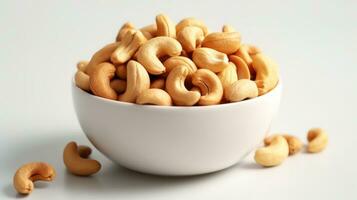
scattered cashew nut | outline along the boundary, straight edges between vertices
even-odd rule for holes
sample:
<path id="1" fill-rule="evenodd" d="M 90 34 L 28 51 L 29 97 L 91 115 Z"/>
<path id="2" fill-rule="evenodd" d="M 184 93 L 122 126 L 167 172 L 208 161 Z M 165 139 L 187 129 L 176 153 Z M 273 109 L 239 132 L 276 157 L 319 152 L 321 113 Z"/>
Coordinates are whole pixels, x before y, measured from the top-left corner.
<path id="1" fill-rule="evenodd" d="M 245 99 L 253 98 L 258 96 L 258 89 L 254 81 L 252 81 L 248 79 L 241 79 L 224 88 L 224 95 L 226 100 L 230 102 L 237 102 L 241 101 Z"/>
<path id="2" fill-rule="evenodd" d="M 181 44 L 186 53 L 190 53 L 194 51 L 197 47 L 200 47 L 202 40 L 203 42 L 204 36 L 202 29 L 199 28 L 194 26 L 187 26 L 178 33 L 177 38 L 177 39 Z"/>
<path id="3" fill-rule="evenodd" d="M 257 149 L 255 153 L 255 157 L 254 158 L 257 163 L 265 167 L 269 167 L 276 166 L 280 164 L 288 157 L 289 153 L 289 147 L 287 142 L 285 138 L 281 136 L 278 136 L 273 138 L 270 144 L 264 147 Z"/>
<path id="4" fill-rule="evenodd" d="M 117 99 L 117 95 L 116 91 L 112 88 L 110 86 L 110 80 L 114 77 L 116 68 L 111 63 L 105 62 L 95 66 L 91 75 L 89 79 L 91 92 L 92 91 L 95 95 L 105 98 L 115 100 Z"/>
<path id="5" fill-rule="evenodd" d="M 229 55 L 235 53 L 240 47 L 241 43 L 241 38 L 240 33 L 236 32 L 214 32 L 216 33 L 211 33 L 205 37 L 203 41 L 202 42 L 202 47 L 206 47 L 214 49 L 218 51 Z"/>
<path id="6" fill-rule="evenodd" d="M 308 131 L 307 138 L 308 142 L 309 142 L 307 146 L 307 151 L 311 153 L 317 153 L 322 151 L 326 148 L 328 141 L 328 137 L 326 133 L 323 129 L 319 128 L 313 128 Z"/>
<path id="7" fill-rule="evenodd" d="M 169 17 L 163 14 L 160 14 L 156 16 L 157 34 L 157 36 L 165 36 L 169 37 L 176 38 L 176 29 L 174 24 Z"/>
<path id="8" fill-rule="evenodd" d="M 220 80 L 216 74 L 211 71 L 207 69 L 198 69 L 192 76 L 192 84 L 195 86 L 199 87 L 202 94 L 198 102 L 198 105 L 212 105 L 220 103 L 221 100 L 223 95 L 223 88 L 221 83 Z"/>
<path id="9" fill-rule="evenodd" d="M 302 150 L 303 145 L 302 141 L 298 138 L 292 135 L 286 134 L 276 134 L 269 136 L 264 139 L 264 143 L 266 146 L 270 144 L 273 138 L 279 135 L 283 136 L 286 140 L 288 144 L 289 148 L 289 155 L 293 155 L 297 153 Z"/>
<path id="10" fill-rule="evenodd" d="M 213 49 L 207 48 L 198 48 L 196 49 L 195 49 L 192 55 L 192 59 L 198 68 L 205 68 L 217 73 L 222 71 L 224 69 L 229 66 L 228 58 L 226 54 L 220 52 Z"/>
<path id="11" fill-rule="evenodd" d="M 136 103 L 139 104 L 144 105 L 142 104 L 155 105 L 170 106 L 172 105 L 172 101 L 170 96 L 165 90 L 154 88 L 150 88 L 152 89 L 147 89 L 141 92 L 138 96 L 136 100 Z"/>

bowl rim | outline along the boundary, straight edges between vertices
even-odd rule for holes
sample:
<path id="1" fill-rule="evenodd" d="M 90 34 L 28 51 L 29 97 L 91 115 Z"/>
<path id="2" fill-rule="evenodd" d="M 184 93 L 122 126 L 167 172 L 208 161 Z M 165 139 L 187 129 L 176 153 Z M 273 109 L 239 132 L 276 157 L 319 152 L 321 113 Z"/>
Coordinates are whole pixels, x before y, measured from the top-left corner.
<path id="1" fill-rule="evenodd" d="M 155 105 L 142 105 L 134 103 L 124 102 L 116 100 L 113 100 L 105 98 L 91 94 L 86 91 L 83 90 L 76 85 L 75 82 L 74 77 L 71 82 L 72 82 L 72 86 L 76 91 L 85 96 L 89 98 L 91 98 L 97 101 L 102 101 L 102 102 L 120 106 L 132 107 L 163 110 L 185 110 L 189 109 L 202 110 L 228 107 L 231 106 L 237 106 L 241 105 L 242 106 L 246 104 L 253 103 L 259 101 L 261 101 L 267 98 L 280 91 L 282 86 L 281 79 L 279 80 L 277 84 L 273 89 L 266 93 L 260 96 L 254 98 L 241 101 L 228 103 L 211 105 L 203 106 L 169 106 L 159 105 L 161 106 Z"/>

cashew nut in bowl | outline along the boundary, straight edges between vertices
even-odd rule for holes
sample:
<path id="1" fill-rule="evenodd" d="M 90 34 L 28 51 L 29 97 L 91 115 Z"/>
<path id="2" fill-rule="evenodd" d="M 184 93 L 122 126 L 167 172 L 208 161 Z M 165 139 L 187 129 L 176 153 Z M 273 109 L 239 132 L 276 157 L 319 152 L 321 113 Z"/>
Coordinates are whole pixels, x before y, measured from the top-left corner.
<path id="1" fill-rule="evenodd" d="M 229 58 L 230 61 L 234 63 L 235 67 L 236 65 L 238 79 L 249 79 L 251 78 L 251 74 L 250 70 L 248 66 L 243 59 L 238 56 L 234 55 L 230 55 Z"/>
<path id="2" fill-rule="evenodd" d="M 165 90 L 154 88 L 150 88 L 152 89 L 147 89 L 141 92 L 138 96 L 136 100 L 136 103 L 139 104 L 144 105 L 142 104 L 153 105 L 170 106 L 172 105 L 172 101 L 170 96 Z"/>
<path id="3" fill-rule="evenodd" d="M 203 41 L 202 42 L 202 47 L 206 47 L 214 49 L 218 51 L 229 55 L 234 53 L 239 49 L 241 44 L 241 40 L 240 33 L 238 32 L 214 32 L 216 33 L 211 33 L 205 37 Z"/>
<path id="4" fill-rule="evenodd" d="M 230 102 L 238 102 L 246 99 L 253 98 L 258 96 L 258 89 L 254 81 L 252 81 L 248 79 L 241 79 L 224 88 L 224 93 L 225 99 L 229 101 Z"/>
<path id="5" fill-rule="evenodd" d="M 111 61 L 115 64 L 122 64 L 128 61 L 134 54 L 139 48 L 139 47 L 147 41 L 146 37 L 143 35 L 141 31 L 137 31 L 133 29 L 126 32 L 126 33 L 120 42 L 116 50 L 112 53 L 111 57 Z"/>
<path id="6" fill-rule="evenodd" d="M 193 52 L 196 48 L 200 46 L 204 38 L 204 35 L 202 29 L 199 28 L 194 26 L 187 26 L 178 33 L 177 38 L 177 39 L 181 44 L 185 52 L 189 53 Z"/>
<path id="7" fill-rule="evenodd" d="M 118 98 L 119 101 L 130 102 L 134 103 L 135 102 L 138 95 L 143 91 L 150 88 L 150 79 L 149 75 L 143 66 L 139 63 L 133 60 L 132 60 L 128 62 L 127 67 L 127 86 L 125 92 L 121 95 Z"/>
<path id="8" fill-rule="evenodd" d="M 221 100 L 223 95 L 223 88 L 221 83 L 220 80 L 216 74 L 211 71 L 207 69 L 198 69 L 192 76 L 192 84 L 200 89 L 202 96 L 201 95 L 199 102 L 198 100 L 198 105 L 212 105 L 220 103 Z"/>
<path id="9" fill-rule="evenodd" d="M 150 85 L 150 88 L 164 89 L 163 90 L 165 89 L 165 79 L 161 78 L 160 78 L 153 80 Z"/>
<path id="10" fill-rule="evenodd" d="M 313 128 L 308 131 L 307 138 L 308 142 L 309 142 L 307 146 L 307 151 L 311 153 L 316 153 L 320 152 L 326 148 L 328 141 L 328 137 L 326 133 L 323 129 L 319 128 Z"/>
<path id="11" fill-rule="evenodd" d="M 178 41 L 173 38 L 169 37 L 161 36 L 159 37 L 153 38 L 148 41 L 141 46 L 136 54 L 138 62 L 140 62 L 150 74 L 157 75 L 159 75 L 165 72 L 165 68 L 164 66 L 159 59 L 159 57 L 162 57 L 167 55 L 170 56 L 177 56 L 181 54 L 182 49 L 181 45 Z"/>
<path id="12" fill-rule="evenodd" d="M 292 135 L 286 134 L 274 134 L 270 136 L 265 138 L 264 141 L 265 146 L 270 145 L 270 144 L 274 137 L 279 136 L 277 135 L 283 136 L 286 140 L 288 144 L 289 148 L 289 155 L 293 155 L 297 153 L 302 150 L 303 145 L 302 141 L 296 137 Z"/>
<path id="13" fill-rule="evenodd" d="M 116 80 L 112 80 L 110 83 L 110 87 L 115 90 L 118 94 L 124 93 L 126 89 L 127 86 L 126 81 L 118 79 L 114 79 Z"/>
<path id="14" fill-rule="evenodd" d="M 110 80 L 114 77 L 115 73 L 115 66 L 110 63 L 106 62 L 94 66 L 92 74 L 89 79 L 91 92 L 92 91 L 95 95 L 105 98 L 115 100 L 117 99 L 117 94 L 115 90 L 110 87 Z"/>
<path id="15" fill-rule="evenodd" d="M 92 159 L 88 159 L 89 154 L 90 155 L 91 151 L 88 150 L 89 147 L 85 147 L 83 146 L 79 148 L 76 143 L 72 141 L 67 144 L 63 152 L 63 160 L 65 165 L 69 172 L 70 172 L 75 175 L 82 176 L 88 176 L 97 173 L 101 168 L 101 164 L 97 161 Z"/>
<path id="16" fill-rule="evenodd" d="M 119 44 L 120 43 L 112 43 L 105 46 L 94 54 L 88 64 L 86 68 L 86 73 L 89 75 L 91 75 L 93 70 L 94 70 L 95 66 L 103 62 L 109 61 L 112 54 L 117 48 Z"/>
<path id="17" fill-rule="evenodd" d="M 135 27 L 132 23 L 128 22 L 124 23 L 126 24 L 122 24 L 124 25 L 119 29 L 116 39 L 117 42 L 122 40 L 122 39 L 126 33 L 130 30 L 136 29 L 135 28 Z"/>
<path id="18" fill-rule="evenodd" d="M 254 158 L 257 163 L 265 167 L 269 167 L 276 166 L 280 164 L 288 157 L 289 153 L 289 148 L 288 144 L 286 140 L 283 136 L 278 136 L 273 138 L 270 144 L 264 147 L 257 149 L 255 153 L 255 157 Z"/>
<path id="19" fill-rule="evenodd" d="M 259 95 L 262 95 L 268 92 L 274 88 L 277 84 L 279 80 L 278 66 L 277 65 L 274 61 L 265 55 L 261 53 L 255 55 L 251 58 L 253 59 L 252 66 L 254 70 L 256 73 L 255 81 L 257 85 L 259 91 Z"/>
<path id="20" fill-rule="evenodd" d="M 174 38 L 176 38 L 176 29 L 174 24 L 169 17 L 163 14 L 160 14 L 156 16 L 157 34 L 157 36 L 166 36 Z"/>
<path id="21" fill-rule="evenodd" d="M 157 36 L 157 28 L 156 24 L 153 24 L 140 28 L 140 30 L 144 35 L 147 39 L 150 39 Z"/>
<path id="22" fill-rule="evenodd" d="M 43 181 L 51 181 L 55 179 L 56 175 L 55 169 L 50 165 L 46 163 L 42 162 L 31 162 L 33 163 L 28 163 L 20 167 L 16 172 L 13 179 L 13 185 L 14 187 L 17 191 L 18 192 L 22 194 L 28 194 L 32 192 L 34 188 L 34 186 L 33 182 L 40 180 Z"/>
<path id="23" fill-rule="evenodd" d="M 233 26 L 226 24 L 222 27 L 222 32 L 235 32 L 235 30 Z"/>
<path id="24" fill-rule="evenodd" d="M 166 70 L 165 74 L 162 75 L 167 76 L 174 67 L 181 65 L 188 67 L 189 71 L 190 69 L 190 74 L 194 73 L 197 69 L 197 68 L 194 62 L 190 59 L 186 57 L 182 56 L 175 56 L 171 57 L 166 60 L 165 59 L 164 65 L 166 69 Z"/>
<path id="25" fill-rule="evenodd" d="M 74 78 L 75 78 L 75 82 L 78 87 L 86 91 L 90 91 L 90 86 L 89 79 L 90 79 L 88 75 L 84 72 L 80 70 L 77 70 L 77 71 Z"/>
<path id="26" fill-rule="evenodd" d="M 77 64 L 77 70 L 79 70 L 85 72 L 86 70 L 86 68 L 89 62 L 87 61 L 79 61 Z"/>
<path id="27" fill-rule="evenodd" d="M 127 71 L 126 68 L 126 64 L 122 64 L 122 65 L 117 66 L 116 71 L 116 75 L 121 79 L 126 80 Z"/>
<path id="28" fill-rule="evenodd" d="M 224 69 L 229 66 L 228 58 L 226 54 L 220 52 L 213 49 L 207 48 L 199 48 L 195 49 L 192 55 L 192 59 L 198 68 L 205 68 L 210 70 L 216 73 L 220 72 Z"/>
<path id="29" fill-rule="evenodd" d="M 244 61 L 248 66 L 252 75 L 254 75 L 255 74 L 253 68 L 251 67 L 252 61 L 251 55 L 252 56 L 253 56 L 259 53 L 261 53 L 261 51 L 258 47 L 251 45 L 246 44 L 242 44 L 238 50 L 235 54 L 236 55 L 243 59 Z"/>
<path id="30" fill-rule="evenodd" d="M 191 17 L 181 20 L 176 26 L 176 33 L 178 33 L 186 27 L 190 26 L 194 26 L 199 28 L 202 29 L 205 37 L 208 33 L 209 32 L 207 26 L 201 21 L 195 18 Z"/>
<path id="31" fill-rule="evenodd" d="M 166 90 L 170 95 L 175 105 L 184 106 L 191 106 L 197 103 L 200 99 L 201 94 L 197 91 L 189 91 L 185 86 L 185 80 L 190 73 L 190 71 L 187 67 L 183 66 L 178 66 L 171 70 L 166 80 Z"/>
<path id="32" fill-rule="evenodd" d="M 236 67 L 232 62 L 229 63 L 231 64 L 220 72 L 218 73 L 218 77 L 220 80 L 222 84 L 223 88 L 225 88 L 232 84 L 238 80 L 237 74 Z"/>

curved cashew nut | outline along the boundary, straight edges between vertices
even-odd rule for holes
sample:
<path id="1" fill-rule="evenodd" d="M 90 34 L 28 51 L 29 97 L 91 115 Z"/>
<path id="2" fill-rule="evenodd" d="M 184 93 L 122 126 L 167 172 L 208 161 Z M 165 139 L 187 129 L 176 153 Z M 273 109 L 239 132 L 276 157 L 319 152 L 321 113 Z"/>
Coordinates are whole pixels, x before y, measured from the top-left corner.
<path id="1" fill-rule="evenodd" d="M 200 46 L 204 38 L 204 35 L 202 29 L 199 28 L 194 26 L 187 26 L 178 33 L 177 38 L 177 39 L 181 44 L 185 52 L 189 53 L 193 52 L 196 48 Z"/>
<path id="2" fill-rule="evenodd" d="M 326 148 L 328 141 L 328 137 L 326 133 L 323 129 L 319 128 L 313 128 L 308 131 L 307 138 L 308 142 L 309 142 L 307 146 L 307 151 L 311 153 L 316 153 L 320 152 Z"/>
<path id="3" fill-rule="evenodd" d="M 302 150 L 303 145 L 302 141 L 296 137 L 292 135 L 286 134 L 274 134 L 264 139 L 264 143 L 266 146 L 270 145 L 274 137 L 278 136 L 279 135 L 283 136 L 286 140 L 288 144 L 289 148 L 289 155 L 293 155 L 297 153 Z"/>
<path id="4" fill-rule="evenodd" d="M 237 102 L 241 101 L 245 99 L 253 98 L 258 96 L 258 89 L 254 81 L 252 81 L 248 79 L 241 79 L 224 88 L 224 93 L 225 99 L 231 102 Z"/>
<path id="5" fill-rule="evenodd" d="M 150 88 L 150 78 L 147 72 L 143 66 L 139 63 L 133 60 L 132 60 L 128 62 L 127 67 L 127 86 L 125 91 L 124 94 L 120 95 L 118 99 L 119 101 L 130 102 L 134 103 L 135 102 L 138 95 L 143 91 Z"/>
<path id="6" fill-rule="evenodd" d="M 211 71 L 207 69 L 198 69 L 192 76 L 192 84 L 195 86 L 199 87 L 202 94 L 203 94 L 198 102 L 198 105 L 212 105 L 220 103 L 221 100 L 223 95 L 223 88 L 221 83 L 220 80 L 216 74 Z"/>
<path id="7" fill-rule="evenodd" d="M 190 71 L 187 67 L 183 66 L 178 66 L 171 70 L 166 80 L 166 90 L 170 95 L 173 101 L 176 105 L 183 106 L 190 106 L 196 104 L 200 99 L 201 94 L 197 91 L 188 91 L 185 86 L 185 80 L 189 74 L 191 72 Z"/>
<path id="8" fill-rule="evenodd" d="M 289 147 L 287 142 L 285 138 L 281 136 L 277 136 L 272 139 L 271 143 L 267 146 L 256 150 L 254 160 L 259 164 L 265 167 L 269 167 L 278 165 L 282 163 L 288 156 L 289 152 Z"/>
<path id="9" fill-rule="evenodd" d="M 161 78 L 160 78 L 153 80 L 150 85 L 150 88 L 164 89 L 163 90 L 165 89 L 165 79 Z"/>
<path id="10" fill-rule="evenodd" d="M 152 89 L 147 89 L 141 92 L 138 96 L 135 103 L 143 105 L 145 104 L 152 105 L 172 106 L 172 101 L 170 96 L 165 90 L 154 88 L 150 88 Z"/>
<path id="11" fill-rule="evenodd" d="M 194 62 L 190 59 L 186 57 L 180 56 L 174 56 L 169 58 L 162 64 L 164 64 L 166 71 L 164 75 L 165 76 L 167 76 L 174 67 L 181 65 L 185 66 L 190 70 L 190 74 L 194 73 L 197 69 L 197 68 Z"/>
<path id="12" fill-rule="evenodd" d="M 217 33 L 212 33 L 206 36 L 202 42 L 202 47 L 206 47 L 214 49 L 218 51 L 229 55 L 234 53 L 239 49 L 241 44 L 241 40 L 240 33 L 238 32 L 215 32 Z"/>
<path id="13" fill-rule="evenodd" d="M 230 65 L 224 69 L 220 72 L 218 73 L 218 77 L 220 80 L 222 84 L 223 88 L 225 88 L 232 84 L 238 80 L 237 74 L 236 67 L 233 63 L 230 62 Z"/>
<path id="14" fill-rule="evenodd" d="M 209 33 L 207 26 L 201 21 L 195 18 L 191 17 L 190 18 L 186 18 L 180 21 L 176 26 L 176 33 L 178 33 L 186 27 L 189 26 L 194 26 L 199 28 L 202 29 L 203 32 L 205 36 Z"/>
<path id="15" fill-rule="evenodd" d="M 222 32 L 236 32 L 234 27 L 230 25 L 226 24 L 222 27 Z"/>
<path id="16" fill-rule="evenodd" d="M 237 71 L 238 79 L 249 79 L 251 78 L 251 74 L 250 70 L 248 66 L 243 59 L 238 56 L 234 55 L 230 55 L 229 58 L 230 61 L 233 62 L 236 67 Z"/>
<path id="17" fill-rule="evenodd" d="M 124 64 L 117 66 L 116 71 L 116 75 L 121 79 L 126 80 L 127 72 L 126 65 Z"/>
<path id="18" fill-rule="evenodd" d="M 140 28 L 140 30 L 148 40 L 152 38 L 157 36 L 157 26 L 156 24 L 153 24 Z"/>
<path id="19" fill-rule="evenodd" d="M 253 59 L 252 66 L 255 72 L 256 72 L 256 76 L 255 81 L 257 85 L 259 91 L 259 95 L 262 95 L 268 92 L 274 88 L 277 84 L 279 80 L 278 68 L 277 64 L 268 57 L 261 53 L 258 54 L 252 57 Z"/>
<path id="20" fill-rule="evenodd" d="M 195 49 L 192 55 L 192 59 L 198 68 L 205 68 L 217 73 L 222 71 L 225 68 L 229 66 L 228 59 L 227 55 L 213 49 L 207 48 L 199 48 Z"/>
<path id="21" fill-rule="evenodd" d="M 244 61 L 248 66 L 252 75 L 254 75 L 254 71 L 252 67 L 251 68 L 252 60 L 251 56 L 255 55 L 259 53 L 261 53 L 261 51 L 258 47 L 251 45 L 246 44 L 242 44 L 238 50 L 235 54 L 236 55 L 243 59 Z"/>
<path id="22" fill-rule="evenodd" d="M 145 68 L 150 74 L 158 75 L 163 73 L 165 72 L 165 68 L 163 64 L 161 62 L 158 57 L 162 57 L 167 55 L 170 56 L 179 56 L 182 50 L 181 44 L 176 40 L 170 37 L 166 37 L 162 36 L 161 37 L 157 37 L 152 39 L 148 41 L 140 47 L 136 55 L 137 55 L 137 59 Z"/>
<path id="23" fill-rule="evenodd" d="M 74 78 L 75 78 L 75 80 L 76 86 L 77 86 L 82 89 L 86 91 L 89 91 L 90 89 L 89 76 L 84 72 L 80 70 L 77 70 L 77 71 Z"/>
<path id="24" fill-rule="evenodd" d="M 112 43 L 105 46 L 94 54 L 88 64 L 86 68 L 86 73 L 91 76 L 92 73 L 95 67 L 96 66 L 103 62 L 109 61 L 112 54 L 117 48 L 119 44 L 120 43 Z"/>
<path id="25" fill-rule="evenodd" d="M 13 184 L 18 193 L 24 194 L 28 194 L 32 192 L 34 187 L 33 181 L 39 181 L 37 180 L 46 181 L 51 181 L 55 179 L 56 175 L 55 169 L 50 165 L 46 163 L 42 162 L 32 162 L 34 163 L 29 163 L 22 166 L 17 170 L 14 176 L 13 180 Z"/>
<path id="26" fill-rule="evenodd" d="M 126 89 L 127 86 L 126 81 L 118 79 L 114 79 L 116 80 L 112 80 L 110 83 L 110 87 L 115 90 L 118 94 L 124 93 Z"/>
<path id="27" fill-rule="evenodd" d="M 122 64 L 126 62 L 132 57 L 142 44 L 144 44 L 147 40 L 145 36 L 143 35 L 141 31 L 132 30 L 128 30 L 120 42 L 116 50 L 112 53 L 111 57 L 111 61 L 115 64 Z"/>
<path id="28" fill-rule="evenodd" d="M 72 141 L 67 144 L 63 152 L 63 160 L 66 167 L 71 173 L 76 175 L 83 176 L 88 176 L 96 173 L 101 169 L 101 165 L 97 160 L 89 159 L 88 158 L 91 152 L 87 146 L 82 146 L 79 148 L 76 143 Z"/>
<path id="29" fill-rule="evenodd" d="M 88 66 L 89 61 L 79 61 L 77 64 L 77 70 L 79 70 L 85 72 L 86 70 L 87 64 Z"/>
<path id="30" fill-rule="evenodd" d="M 124 25 L 119 29 L 116 39 L 117 42 L 122 40 L 122 39 L 126 33 L 130 30 L 136 29 L 135 28 L 135 27 L 132 23 L 128 22 L 124 23 L 126 24 L 122 24 Z"/>
<path id="31" fill-rule="evenodd" d="M 92 74 L 89 79 L 91 92 L 92 91 L 95 95 L 105 98 L 115 100 L 117 99 L 117 94 L 115 90 L 110 87 L 110 80 L 114 77 L 116 68 L 115 70 L 115 66 L 109 63 L 105 62 L 94 67 Z"/>
<path id="32" fill-rule="evenodd" d="M 160 14 L 156 16 L 157 34 L 157 36 L 165 36 L 169 37 L 176 38 L 176 29 L 174 24 L 169 17 L 163 14 Z"/>

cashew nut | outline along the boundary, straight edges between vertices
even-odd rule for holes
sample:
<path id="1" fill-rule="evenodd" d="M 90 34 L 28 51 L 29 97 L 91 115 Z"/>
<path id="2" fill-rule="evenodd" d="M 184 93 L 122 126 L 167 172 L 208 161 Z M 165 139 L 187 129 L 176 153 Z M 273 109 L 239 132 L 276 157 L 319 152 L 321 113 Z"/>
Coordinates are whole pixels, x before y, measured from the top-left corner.
<path id="1" fill-rule="evenodd" d="M 256 73 L 256 76 L 255 81 L 257 85 L 259 91 L 259 95 L 262 95 L 268 92 L 274 88 L 277 84 L 279 80 L 278 69 L 278 68 L 277 64 L 268 57 L 265 55 L 261 53 L 259 53 L 252 57 L 253 60 L 252 65 L 253 68 Z"/>
<path id="2" fill-rule="evenodd" d="M 233 26 L 225 24 L 222 28 L 222 32 L 235 32 L 235 28 Z"/>
<path id="3" fill-rule="evenodd" d="M 91 75 L 93 70 L 94 70 L 95 66 L 103 62 L 109 61 L 112 54 L 117 48 L 119 44 L 120 43 L 112 43 L 105 46 L 94 54 L 91 59 L 86 68 L 86 73 L 89 75 Z"/>
<path id="4" fill-rule="evenodd" d="M 175 56 L 171 57 L 166 60 L 165 60 L 164 64 L 166 71 L 164 75 L 165 76 L 167 76 L 172 69 L 177 66 L 181 65 L 185 66 L 190 70 L 190 74 L 194 73 L 197 69 L 197 68 L 194 62 L 190 59 L 186 57 L 180 56 Z"/>
<path id="5" fill-rule="evenodd" d="M 176 33 L 178 33 L 186 27 L 189 26 L 194 26 L 199 28 L 202 29 L 203 32 L 205 36 L 208 34 L 208 29 L 205 24 L 201 21 L 195 18 L 191 17 L 181 20 L 176 26 Z"/>
<path id="6" fill-rule="evenodd" d="M 125 92 L 121 95 L 118 98 L 119 101 L 130 102 L 134 103 L 135 102 L 138 95 L 143 91 L 150 88 L 150 79 L 149 75 L 143 66 L 139 63 L 133 60 L 132 60 L 128 62 L 127 67 L 127 86 Z"/>
<path id="7" fill-rule="evenodd" d="M 171 70 L 166 80 L 166 90 L 170 95 L 173 101 L 176 105 L 183 106 L 191 106 L 197 103 L 200 99 L 201 94 L 197 91 L 189 91 L 185 86 L 185 81 L 186 77 L 190 74 L 190 70 L 187 67 L 183 66 L 178 66 Z"/>
<path id="8" fill-rule="evenodd" d="M 311 153 L 316 153 L 320 152 L 326 148 L 328 141 L 328 137 L 326 133 L 323 129 L 319 128 L 313 128 L 308 131 L 307 138 L 308 142 L 309 142 L 307 146 L 307 151 Z"/>
<path id="9" fill-rule="evenodd" d="M 55 179 L 56 175 L 55 169 L 50 165 L 46 163 L 42 162 L 35 162 L 31 163 L 28 163 L 20 167 L 16 172 L 13 179 L 13 185 L 14 187 L 17 191 L 18 192 L 22 194 L 28 194 L 32 192 L 34 188 L 34 186 L 33 182 L 40 180 L 43 181 L 51 181 Z"/>
<path id="10" fill-rule="evenodd" d="M 152 38 L 157 36 L 157 28 L 156 24 L 152 24 L 141 28 L 140 30 L 143 34 L 148 40 Z"/>
<path id="11" fill-rule="evenodd" d="M 117 94 L 115 90 L 110 87 L 110 80 L 114 77 L 116 68 L 111 63 L 105 62 L 94 67 L 93 70 L 92 74 L 89 79 L 90 87 L 91 91 L 96 95 L 105 98 L 115 100 L 117 99 Z"/>
<path id="12" fill-rule="evenodd" d="M 231 102 L 238 102 L 246 99 L 253 98 L 258 96 L 258 89 L 254 81 L 248 80 L 250 79 L 241 79 L 224 88 L 224 93 L 225 99 Z"/>
<path id="13" fill-rule="evenodd" d="M 229 55 L 235 53 L 240 47 L 241 38 L 239 32 L 215 32 L 217 33 L 212 33 L 206 36 L 202 42 L 202 47 L 206 47 L 214 49 L 218 51 Z"/>
<path id="14" fill-rule="evenodd" d="M 79 70 L 85 72 L 86 70 L 86 68 L 89 62 L 87 61 L 79 61 L 77 64 L 77 70 Z"/>
<path id="15" fill-rule="evenodd" d="M 261 53 L 261 51 L 258 47 L 251 45 L 246 44 L 242 44 L 238 50 L 235 54 L 236 55 L 243 59 L 246 64 L 247 64 L 251 71 L 251 74 L 254 74 L 254 72 L 252 68 L 251 69 L 252 60 L 251 56 L 255 55 L 259 53 Z"/>
<path id="16" fill-rule="evenodd" d="M 196 48 L 200 46 L 204 38 L 204 35 L 202 29 L 199 28 L 194 26 L 187 26 L 178 33 L 177 38 L 177 39 L 181 44 L 185 52 L 189 53 L 193 52 Z"/>
<path id="17" fill-rule="evenodd" d="M 116 50 L 112 53 L 111 57 L 111 61 L 115 64 L 122 64 L 128 61 L 134 54 L 139 48 L 139 47 L 147 41 L 146 37 L 143 35 L 141 31 L 132 30 L 128 30 L 120 42 Z"/>
<path id="18" fill-rule="evenodd" d="M 162 57 L 167 55 L 170 56 L 179 56 L 182 50 L 181 44 L 176 40 L 170 37 L 166 37 L 162 36 L 161 37 L 157 37 L 150 40 L 143 44 L 139 49 L 136 55 L 137 55 L 137 59 L 145 68 L 150 74 L 158 75 L 161 74 L 165 72 L 165 68 L 164 66 L 159 59 L 159 57 Z"/>
<path id="19" fill-rule="evenodd" d="M 220 72 L 225 68 L 229 66 L 228 59 L 227 55 L 213 49 L 207 48 L 198 48 L 196 49 L 195 49 L 192 55 L 192 59 L 198 68 L 205 68 L 210 70 L 216 73 Z"/>
<path id="20" fill-rule="evenodd" d="M 165 89 L 165 79 L 161 78 L 157 78 L 159 79 L 156 79 L 151 82 L 150 88 Z"/>
<path id="21" fill-rule="evenodd" d="M 89 91 L 90 89 L 89 76 L 84 72 L 80 70 L 77 70 L 77 71 L 74 78 L 75 78 L 75 80 L 76 86 L 77 86 L 82 89 L 86 91 Z"/>
<path id="22" fill-rule="evenodd" d="M 220 80 L 216 74 L 211 71 L 207 69 L 198 69 L 192 76 L 192 84 L 195 86 L 199 87 L 202 94 L 199 101 L 198 100 L 198 105 L 212 105 L 220 103 L 221 100 L 223 95 L 223 88 L 221 83 Z"/>
<path id="23" fill-rule="evenodd" d="M 287 142 L 285 138 L 281 136 L 278 136 L 273 138 L 270 144 L 264 147 L 257 149 L 255 153 L 255 157 L 254 158 L 257 163 L 265 167 L 269 167 L 278 165 L 282 163 L 288 156 L 289 152 L 289 147 Z"/>
<path id="24" fill-rule="evenodd" d="M 89 159 L 88 158 L 91 152 L 92 151 L 87 149 L 90 147 L 85 147 L 83 145 L 80 149 L 76 144 L 77 143 L 72 141 L 67 144 L 63 152 L 63 160 L 66 167 L 69 171 L 73 174 L 81 176 L 88 176 L 96 173 L 101 169 L 101 165 L 97 160 Z"/>
<path id="25" fill-rule="evenodd" d="M 154 105 L 172 106 L 172 101 L 170 96 L 165 90 L 154 88 L 150 88 L 152 89 L 147 89 L 141 92 L 138 96 L 135 103 L 143 105 L 143 104 Z"/>
<path id="26" fill-rule="evenodd" d="M 135 28 L 135 27 L 132 23 L 128 22 L 124 23 L 126 24 L 122 24 L 124 25 L 119 29 L 116 39 L 117 42 L 122 40 L 122 39 L 126 33 L 130 30 L 136 29 Z"/>
<path id="27" fill-rule="evenodd" d="M 169 37 L 176 38 L 176 29 L 174 24 L 169 17 L 163 14 L 160 14 L 156 16 L 157 34 L 157 36 L 165 36 Z"/>
<path id="28" fill-rule="evenodd" d="M 237 74 L 236 67 L 232 62 L 229 63 L 231 64 L 220 72 L 218 73 L 218 77 L 220 80 L 222 84 L 223 88 L 225 88 L 232 84 L 238 80 Z"/>
<path id="29" fill-rule="evenodd" d="M 286 140 L 288 144 L 289 148 L 289 155 L 293 155 L 297 153 L 302 150 L 303 145 L 302 141 L 296 137 L 292 135 L 284 134 L 274 134 L 264 139 L 264 143 L 266 146 L 270 144 L 274 137 L 278 136 L 279 135 L 283 136 Z"/>
<path id="30" fill-rule="evenodd" d="M 238 56 L 234 55 L 230 55 L 229 58 L 230 61 L 233 62 L 236 67 L 237 71 L 238 79 L 250 79 L 251 77 L 251 75 L 250 70 L 248 66 L 243 59 Z"/>
<path id="31" fill-rule="evenodd" d="M 116 80 L 112 80 L 110 83 L 110 87 L 115 90 L 118 94 L 124 93 L 126 89 L 127 85 L 126 87 L 126 81 L 118 79 L 114 79 Z"/>
<path id="32" fill-rule="evenodd" d="M 124 64 L 117 66 L 116 71 L 116 75 L 121 79 L 126 80 L 127 72 L 126 65 Z"/>

